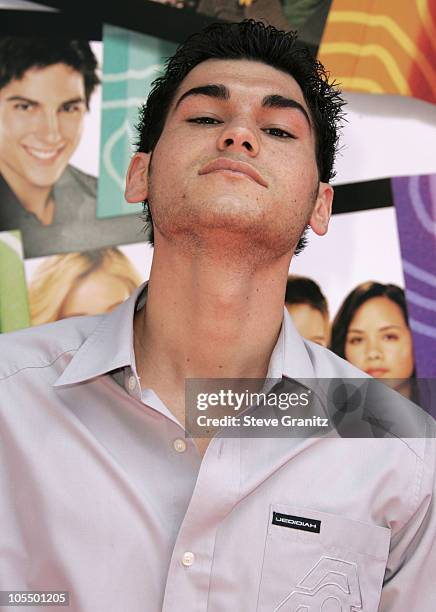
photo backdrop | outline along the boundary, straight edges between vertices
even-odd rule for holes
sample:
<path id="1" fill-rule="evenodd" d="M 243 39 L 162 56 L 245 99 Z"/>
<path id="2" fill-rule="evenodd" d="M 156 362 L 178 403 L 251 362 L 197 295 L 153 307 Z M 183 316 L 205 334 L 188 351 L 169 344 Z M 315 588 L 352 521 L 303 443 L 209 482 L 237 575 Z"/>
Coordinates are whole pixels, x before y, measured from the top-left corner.
<path id="1" fill-rule="evenodd" d="M 420 376 L 427 378 L 436 377 L 435 371 L 436 357 L 436 174 L 420 176 L 400 177 L 392 181 L 401 244 L 402 266 L 405 277 L 406 295 L 409 313 L 409 323 L 414 336 L 414 344 L 417 367 Z"/>
<path id="2" fill-rule="evenodd" d="M 432 103 L 436 102 L 436 6 L 433 0 L 409 0 L 405 2 L 388 2 L 382 0 L 333 0 L 322 39 L 319 54 L 321 61 L 330 67 L 331 74 L 352 91 L 363 91 L 375 94 L 397 94 L 416 97 Z"/>
<path id="3" fill-rule="evenodd" d="M 332 2 L 301 2 L 312 7 L 312 14 L 300 26 L 300 35 L 314 51 L 322 35 L 320 57 L 345 89 L 348 123 L 344 125 L 334 184 L 336 193 L 333 217 L 328 235 L 322 239 L 312 235 L 307 248 L 292 264 L 290 272 L 309 276 L 317 280 L 328 298 L 332 317 L 345 294 L 357 284 L 366 280 L 394 283 L 406 288 L 416 351 L 419 375 L 436 377 L 434 330 L 436 287 L 434 264 L 435 226 L 434 176 L 436 172 L 434 145 L 436 137 L 436 107 L 431 96 L 433 80 L 423 79 L 423 65 L 428 76 L 435 72 L 434 45 L 434 9 L 429 0 L 415 0 L 398 10 L 379 2 L 363 2 L 356 14 L 350 15 L 352 0 L 336 0 Z M 47 239 L 42 250 L 34 250 L 37 241 L 23 235 L 22 241 L 28 282 L 41 261 L 37 256 L 96 251 L 124 245 L 118 250 L 134 249 L 138 254 L 134 264 L 141 278 L 147 278 L 152 252 L 144 243 L 143 223 L 140 217 L 141 206 L 127 205 L 123 199 L 124 174 L 131 154 L 138 106 L 146 98 L 152 79 L 159 74 L 165 58 L 172 53 L 177 43 L 207 23 L 208 17 L 198 9 L 207 3 L 175 3 L 182 9 L 145 0 L 141 7 L 128 1 L 117 8 L 89 6 L 86 23 L 73 12 L 42 14 L 20 11 L 12 18 L 8 10 L 8 23 L 30 35 L 35 33 L 35 23 L 40 34 L 68 32 L 71 38 L 80 38 L 80 29 L 101 33 L 88 38 L 99 63 L 102 86 L 93 95 L 81 142 L 70 162 L 81 171 L 98 178 L 98 200 L 92 222 L 77 219 L 65 234 L 63 246 Z M 336 62 L 336 42 L 349 44 L 351 32 L 347 20 L 355 25 L 361 34 L 354 36 L 352 51 L 338 47 L 355 59 L 349 66 L 367 71 L 345 73 Z M 407 86 L 399 89 L 385 84 L 394 73 Z M 314 18 L 319 36 L 311 39 L 306 33 Z M 16 231 L 24 228 L 2 226 L 4 235 L 19 236 Z M 377 88 L 360 87 L 366 78 L 379 83 Z M 0 266 L 0 287 L 4 287 L 5 266 Z M 3 289 L 1 297 L 4 304 L 9 299 Z M 20 326 L 29 325 L 29 319 L 22 318 Z M 210 3 L 216 16 L 218 5 Z M 394 61 L 385 62 L 388 53 Z M 102 28 L 106 16 L 110 22 Z M 416 80 L 417 69 L 422 79 Z M 420 62 L 423 53 L 427 62 Z M 1 254 L 3 264 L 7 256 Z"/>
<path id="4" fill-rule="evenodd" d="M 30 322 L 27 293 L 23 260 L 23 252 L 20 231 L 11 231 L 9 232 L 0 232 L 0 333 L 18 330 L 29 326 Z"/>
<path id="5" fill-rule="evenodd" d="M 175 52 L 176 45 L 151 36 L 137 33 L 107 25 L 103 28 L 104 52 L 103 89 L 100 165 L 101 169 L 98 196 L 97 217 L 102 218 L 135 213 L 143 210 L 140 204 L 127 204 L 124 198 L 125 176 L 134 149 L 133 145 L 136 139 L 135 127 L 138 120 L 138 108 L 145 102 L 152 82 L 162 71 L 164 59 Z"/>

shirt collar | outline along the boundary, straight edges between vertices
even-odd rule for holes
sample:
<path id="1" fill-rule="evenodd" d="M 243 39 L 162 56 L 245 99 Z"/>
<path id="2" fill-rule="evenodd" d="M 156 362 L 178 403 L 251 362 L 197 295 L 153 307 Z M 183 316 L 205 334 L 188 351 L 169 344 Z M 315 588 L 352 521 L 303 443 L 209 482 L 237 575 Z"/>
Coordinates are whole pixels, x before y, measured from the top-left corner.
<path id="1" fill-rule="evenodd" d="M 110 313 L 103 316 L 99 324 L 93 332 L 80 347 L 62 374 L 53 385 L 57 387 L 82 382 L 129 365 L 136 376 L 136 367 L 134 355 L 133 330 L 133 319 L 137 302 L 142 303 L 142 293 L 146 291 L 147 284 L 145 283 L 135 290 L 129 298 Z"/>
<path id="2" fill-rule="evenodd" d="M 133 319 L 135 311 L 144 305 L 146 298 L 147 282 L 136 289 L 125 302 L 108 314 L 103 316 L 97 327 L 81 346 L 54 385 L 56 387 L 79 383 L 127 366 L 131 368 L 134 375 L 137 376 L 134 352 L 133 331 Z M 315 379 L 315 371 L 308 352 L 303 340 L 297 331 L 287 310 L 284 307 L 284 316 L 281 330 L 270 360 L 267 378 L 272 379 L 280 379 L 284 376 L 297 380 Z"/>
<path id="3" fill-rule="evenodd" d="M 302 380 L 311 379 L 315 379 L 315 371 L 303 338 L 298 333 L 286 308 L 284 308 L 284 315 L 281 330 L 270 360 L 267 377 L 275 379 L 280 379 L 284 376 L 297 380 Z"/>

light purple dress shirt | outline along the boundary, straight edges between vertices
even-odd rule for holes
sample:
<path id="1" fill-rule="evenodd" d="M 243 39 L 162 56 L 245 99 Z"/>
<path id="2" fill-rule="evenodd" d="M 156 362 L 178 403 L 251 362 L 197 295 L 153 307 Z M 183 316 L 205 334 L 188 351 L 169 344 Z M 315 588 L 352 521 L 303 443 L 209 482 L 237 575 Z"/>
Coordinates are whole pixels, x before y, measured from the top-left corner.
<path id="1" fill-rule="evenodd" d="M 434 612 L 436 605 L 435 507 L 434 503 L 435 445 L 431 437 L 407 439 L 273 438 L 214 438 L 202 459 L 177 420 L 151 389 L 141 389 L 135 365 L 132 322 L 139 291 L 108 315 L 74 318 L 0 337 L 0 590 L 69 590 L 70 608 L 47 608 L 80 612 L 366 612 Z M 327 350 L 300 338 L 285 310 L 281 333 L 270 360 L 269 377 L 314 378 L 358 377 L 360 372 Z M 321 526 L 320 532 L 288 527 L 275 519 L 282 516 Z"/>

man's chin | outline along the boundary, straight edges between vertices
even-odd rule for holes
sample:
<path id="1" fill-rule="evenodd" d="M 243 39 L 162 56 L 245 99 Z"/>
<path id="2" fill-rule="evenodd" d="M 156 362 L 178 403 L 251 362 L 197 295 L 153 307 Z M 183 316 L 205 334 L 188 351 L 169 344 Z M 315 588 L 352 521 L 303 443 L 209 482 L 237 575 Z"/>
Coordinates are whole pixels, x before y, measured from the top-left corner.
<path id="1" fill-rule="evenodd" d="M 187 244 L 202 250 L 217 253 L 222 252 L 223 257 L 231 253 L 241 256 L 256 256 L 254 251 L 259 251 L 259 255 L 262 259 L 280 256 L 293 251 L 305 227 L 295 228 L 296 220 L 285 216 L 288 211 L 272 202 L 264 201 L 260 199 L 256 200 L 242 194 L 238 197 L 226 194 L 220 194 L 212 199 L 198 197 L 188 205 L 190 195 L 186 194 L 186 197 L 176 202 L 166 202 L 164 207 L 156 205 L 156 201 L 151 203 L 154 224 L 163 237 L 173 244 Z"/>
<path id="2" fill-rule="evenodd" d="M 36 176 L 34 175 L 25 177 L 30 186 L 36 189 L 49 189 L 51 190 L 60 178 L 65 170 L 65 166 L 61 168 L 61 169 L 46 175 L 45 176 L 40 174 Z"/>
<path id="3" fill-rule="evenodd" d="M 289 236 L 273 230 L 262 225 L 244 222 L 235 223 L 221 218 L 213 220 L 204 220 L 188 227 L 170 227 L 166 226 L 158 229 L 166 241 L 174 246 L 178 246 L 182 251 L 196 257 L 204 257 L 221 262 L 226 262 L 240 266 L 246 264 L 252 268 L 258 265 L 274 261 L 281 257 L 291 255 L 296 243 L 290 241 Z M 156 247 L 159 241 L 155 241 Z"/>

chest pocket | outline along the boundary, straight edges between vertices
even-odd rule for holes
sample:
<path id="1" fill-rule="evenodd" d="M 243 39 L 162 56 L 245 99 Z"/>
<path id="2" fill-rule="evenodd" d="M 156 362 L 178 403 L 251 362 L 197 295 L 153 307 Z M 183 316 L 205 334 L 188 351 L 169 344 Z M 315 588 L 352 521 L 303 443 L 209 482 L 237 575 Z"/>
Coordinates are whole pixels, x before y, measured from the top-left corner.
<path id="1" fill-rule="evenodd" d="M 356 521 L 336 515 L 296 506 L 275 504 L 270 507 L 270 512 L 258 601 L 257 612 L 377 612 L 390 543 L 390 529 Z"/>

